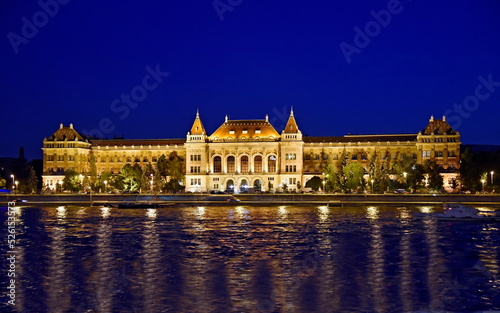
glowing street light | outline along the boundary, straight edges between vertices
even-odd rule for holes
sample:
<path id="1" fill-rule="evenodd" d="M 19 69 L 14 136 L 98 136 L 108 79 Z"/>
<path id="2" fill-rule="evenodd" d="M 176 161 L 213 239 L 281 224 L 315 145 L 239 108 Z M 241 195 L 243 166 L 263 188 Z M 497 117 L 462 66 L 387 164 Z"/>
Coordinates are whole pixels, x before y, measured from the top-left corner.
<path id="1" fill-rule="evenodd" d="M 106 193 L 107 187 L 107 182 L 108 184 L 107 180 L 104 180 L 103 182 L 105 186 L 104 192 Z"/>
<path id="2" fill-rule="evenodd" d="M 15 177 L 12 173 L 10 176 L 12 179 L 13 187 L 15 184 Z"/>
<path id="3" fill-rule="evenodd" d="M 16 181 L 15 182 L 15 188 L 17 193 L 18 187 L 18 183 L 20 182 Z"/>
<path id="4" fill-rule="evenodd" d="M 492 171 L 490 172 L 491 176 L 491 184 L 493 184 L 493 181 L 494 171 Z"/>
<path id="5" fill-rule="evenodd" d="M 481 179 L 482 186 L 482 190 L 484 193 L 484 184 L 485 186 L 486 179 Z"/>
<path id="6" fill-rule="evenodd" d="M 374 192 L 374 179 L 371 179 L 372 195 Z"/>

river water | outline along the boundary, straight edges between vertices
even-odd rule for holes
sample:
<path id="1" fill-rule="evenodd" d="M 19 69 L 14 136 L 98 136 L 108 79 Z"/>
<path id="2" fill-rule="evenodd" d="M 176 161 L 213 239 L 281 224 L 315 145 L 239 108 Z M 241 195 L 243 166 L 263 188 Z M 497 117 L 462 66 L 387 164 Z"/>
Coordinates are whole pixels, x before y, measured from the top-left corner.
<path id="1" fill-rule="evenodd" d="M 260 207 L 244 206 L 201 207 L 189 206 L 154 209 L 124 209 L 72 206 L 53 206 L 16 208 L 15 273 L 15 306 L 7 305 L 6 291 L 8 284 L 7 208 L 2 208 L 2 266 L 1 270 L 2 312 L 309 312 L 496 312 L 500 312 L 500 235 L 498 223 L 440 221 L 431 219 L 417 220 L 412 218 L 412 212 L 440 211 L 437 207 L 408 206 L 400 207 L 382 205 L 345 207 L 277 206 Z"/>

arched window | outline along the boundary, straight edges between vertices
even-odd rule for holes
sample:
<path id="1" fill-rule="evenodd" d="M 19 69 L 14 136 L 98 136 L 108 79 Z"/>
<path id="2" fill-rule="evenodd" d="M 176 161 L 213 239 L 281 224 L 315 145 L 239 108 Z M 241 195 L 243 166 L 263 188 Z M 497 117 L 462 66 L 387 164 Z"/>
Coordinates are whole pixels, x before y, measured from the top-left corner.
<path id="1" fill-rule="evenodd" d="M 234 191 L 234 181 L 230 179 L 230 180 L 227 181 L 226 186 L 226 191 Z"/>
<path id="2" fill-rule="evenodd" d="M 259 173 L 263 172 L 262 171 L 262 156 L 256 156 L 254 159 L 254 172 Z"/>
<path id="3" fill-rule="evenodd" d="M 276 156 L 269 156 L 268 161 L 268 172 L 276 172 Z"/>
<path id="4" fill-rule="evenodd" d="M 241 172 L 244 173 L 248 173 L 249 169 L 249 161 L 248 156 L 242 156 L 241 159 Z"/>
<path id="5" fill-rule="evenodd" d="M 248 192 L 248 183 L 246 179 L 243 179 L 240 184 L 240 191 L 246 192 L 247 190 Z"/>
<path id="6" fill-rule="evenodd" d="M 235 157 L 233 156 L 229 156 L 227 159 L 227 172 L 230 173 L 234 173 L 235 171 Z"/>
<path id="7" fill-rule="evenodd" d="M 257 178 L 254 182 L 254 187 L 253 185 L 254 191 L 261 191 L 262 187 L 262 182 L 258 179 Z"/>
<path id="8" fill-rule="evenodd" d="M 216 156 L 215 158 L 214 156 L 214 173 L 221 173 L 222 169 L 222 165 L 221 158 L 220 156 Z"/>

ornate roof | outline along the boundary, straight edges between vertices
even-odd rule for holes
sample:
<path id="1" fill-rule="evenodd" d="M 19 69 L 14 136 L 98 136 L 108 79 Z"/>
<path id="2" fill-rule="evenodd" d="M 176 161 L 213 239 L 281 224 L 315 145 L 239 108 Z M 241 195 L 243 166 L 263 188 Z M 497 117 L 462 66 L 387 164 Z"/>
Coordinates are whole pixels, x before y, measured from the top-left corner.
<path id="1" fill-rule="evenodd" d="M 281 137 L 272 125 L 267 118 L 262 120 L 229 120 L 226 116 L 226 121 L 209 137 L 211 141 L 224 140 L 277 140 Z"/>
<path id="2" fill-rule="evenodd" d="M 202 135 L 206 134 L 206 132 L 203 125 L 201 120 L 199 116 L 199 111 L 197 111 L 196 117 L 191 129 L 190 134 L 193 135 Z"/>
<path id="3" fill-rule="evenodd" d="M 433 116 L 431 116 L 431 117 L 428 124 L 424 130 L 422 131 L 422 135 L 455 135 L 458 133 L 457 132 L 453 130 L 451 126 L 446 122 L 445 116 L 444 115 L 442 120 L 435 120 Z"/>
<path id="4" fill-rule="evenodd" d="M 46 139 L 49 141 L 53 141 L 55 140 L 60 141 L 69 140 L 73 141 L 78 140 L 84 141 L 87 139 L 86 138 L 82 136 L 73 128 L 73 124 L 70 124 L 70 126 L 63 126 L 63 124 L 60 124 L 60 128 L 51 136 Z"/>

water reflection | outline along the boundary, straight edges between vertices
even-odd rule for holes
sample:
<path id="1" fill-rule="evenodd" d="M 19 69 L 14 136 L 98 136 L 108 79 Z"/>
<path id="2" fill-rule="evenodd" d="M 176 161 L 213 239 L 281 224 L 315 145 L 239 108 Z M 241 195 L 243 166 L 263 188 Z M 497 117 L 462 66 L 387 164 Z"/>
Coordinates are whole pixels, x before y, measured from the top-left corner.
<path id="1" fill-rule="evenodd" d="M 48 277 L 47 285 L 48 303 L 48 308 L 50 312 L 67 312 L 70 307 L 71 302 L 69 286 L 67 283 L 68 277 L 68 264 L 67 260 L 65 239 L 66 235 L 66 231 L 63 225 L 54 227 L 51 234 L 52 240 L 50 247 Z M 65 217 L 65 212 L 64 207 L 59 207 L 57 210 L 58 219 Z"/>
<path id="2" fill-rule="evenodd" d="M 327 206 L 319 206 L 318 209 L 318 218 L 321 223 L 323 223 L 327 221 L 328 219 L 329 211 L 329 207 Z"/>
<path id="3" fill-rule="evenodd" d="M 435 219 L 426 219 L 422 221 L 424 225 L 424 234 L 426 238 L 428 249 L 428 258 L 429 258 L 427 270 L 427 280 L 429 300 L 429 310 L 443 310 L 445 306 L 445 301 L 446 293 L 450 291 L 452 292 L 454 282 L 450 276 L 443 276 L 443 261 L 441 252 L 439 246 L 440 238 L 438 234 L 437 223 L 439 222 Z M 444 285 L 442 284 L 444 277 Z"/>
<path id="4" fill-rule="evenodd" d="M 384 241 L 382 235 L 381 225 L 377 223 L 371 223 L 371 230 L 370 237 L 371 235 L 370 249 L 368 253 L 370 261 L 370 268 L 368 274 L 368 280 L 373 297 L 373 305 L 377 313 L 378 312 L 387 312 L 387 291 L 385 288 L 385 260 Z M 379 218 L 379 209 L 376 207 L 368 207 L 366 211 L 366 215 L 368 219 L 375 220 Z"/>
<path id="5" fill-rule="evenodd" d="M 439 312 L 448 310 L 469 311 L 500 308 L 498 285 L 500 234 L 497 224 L 438 221 L 434 219 L 414 220 L 410 213 L 416 211 L 433 211 L 432 207 L 410 206 L 403 208 L 379 205 L 344 207 L 333 210 L 322 206 L 282 206 L 260 207 L 243 206 L 175 207 L 162 209 L 124 210 L 106 208 L 52 207 L 31 210 L 38 217 L 19 221 L 29 224 L 24 235 L 30 242 L 22 244 L 24 259 L 18 268 L 23 276 L 25 269 L 35 268 L 22 282 L 18 303 L 26 310 L 31 309 L 34 301 L 42 303 L 31 311 L 68 312 L 74 309 L 74 302 L 81 298 L 85 305 L 83 312 L 125 312 L 134 310 L 140 312 L 407 312 L 422 310 Z M 460 285 L 461 290 L 454 291 L 454 272 L 477 279 Z M 475 295 L 465 301 L 456 296 L 457 292 L 461 295 Z M 45 255 L 46 263 L 40 263 L 40 255 Z M 41 287 L 45 292 L 31 293 Z M 83 271 L 73 271 L 80 266 Z"/>
<path id="6" fill-rule="evenodd" d="M 162 281 L 162 265 L 161 260 L 162 252 L 162 248 L 156 224 L 157 213 L 157 209 L 147 209 L 145 214 L 147 218 L 143 224 L 142 244 L 143 248 L 141 257 L 143 266 L 141 278 L 141 288 L 144 306 L 144 312 L 161 312 L 161 290 L 163 290 Z"/>
<path id="7" fill-rule="evenodd" d="M 373 206 L 371 207 L 367 207 L 366 212 L 366 216 L 369 220 L 370 219 L 374 220 L 379 218 L 379 211 L 377 207 L 373 207 Z"/>
<path id="8" fill-rule="evenodd" d="M 412 272 L 412 260 L 411 237 L 413 233 L 413 227 L 411 224 L 411 218 L 412 216 L 410 210 L 406 208 L 399 208 L 399 216 L 401 225 L 400 234 L 400 247 L 399 251 L 400 259 L 399 265 L 400 269 L 399 272 L 401 276 L 400 281 L 399 295 L 401 299 L 403 312 L 409 312 L 413 310 L 413 302 L 412 300 L 414 296 L 413 286 L 414 278 Z"/>
<path id="9" fill-rule="evenodd" d="M 278 209 L 277 214 L 278 220 L 282 222 L 286 220 L 288 216 L 288 211 L 286 206 L 280 206 Z"/>
<path id="10" fill-rule="evenodd" d="M 98 226 L 96 237 L 96 258 L 95 262 L 96 266 L 96 270 L 90 280 L 95 286 L 91 290 L 94 301 L 93 305 L 96 311 L 104 313 L 112 312 L 112 297 L 114 289 L 113 282 L 114 261 L 113 250 L 111 247 L 112 231 L 112 224 L 107 220 L 110 215 L 110 209 L 104 206 L 101 210 L 101 219 Z"/>

